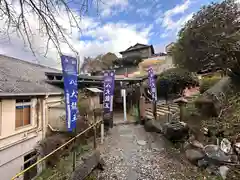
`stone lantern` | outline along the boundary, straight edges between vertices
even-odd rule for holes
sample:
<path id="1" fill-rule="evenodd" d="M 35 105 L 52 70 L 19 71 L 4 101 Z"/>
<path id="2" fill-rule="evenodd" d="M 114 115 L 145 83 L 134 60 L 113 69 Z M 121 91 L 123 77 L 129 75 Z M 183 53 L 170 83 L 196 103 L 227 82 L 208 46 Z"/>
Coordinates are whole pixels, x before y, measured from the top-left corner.
<path id="1" fill-rule="evenodd" d="M 172 102 L 179 104 L 178 105 L 180 110 L 180 121 L 183 121 L 183 118 L 186 105 L 188 103 L 187 99 L 183 98 L 185 97 L 181 97 L 176 99 Z"/>

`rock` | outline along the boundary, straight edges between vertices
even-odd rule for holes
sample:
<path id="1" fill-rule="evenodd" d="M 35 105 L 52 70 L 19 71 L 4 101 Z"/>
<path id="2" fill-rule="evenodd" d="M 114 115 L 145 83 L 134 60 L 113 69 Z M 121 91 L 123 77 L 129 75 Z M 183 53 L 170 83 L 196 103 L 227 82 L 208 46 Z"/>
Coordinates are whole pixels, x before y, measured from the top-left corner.
<path id="1" fill-rule="evenodd" d="M 71 179 L 74 180 L 82 180 L 86 178 L 92 171 L 95 168 L 99 165 L 100 159 L 100 152 L 96 150 L 88 154 L 83 158 L 81 159 L 83 160 L 82 163 L 79 163 L 76 168 L 72 175 Z"/>
<path id="2" fill-rule="evenodd" d="M 148 132 L 152 132 L 161 133 L 161 129 L 158 128 L 154 125 L 153 120 L 149 120 L 145 122 L 144 127 L 145 131 Z"/>
<path id="3" fill-rule="evenodd" d="M 194 147 L 201 149 L 205 148 L 204 147 L 203 144 L 196 140 L 194 140 L 191 142 L 189 143 Z"/>
<path id="4" fill-rule="evenodd" d="M 231 162 L 236 163 L 238 163 L 238 156 L 234 154 L 232 155 L 231 156 Z"/>
<path id="5" fill-rule="evenodd" d="M 238 142 L 234 144 L 235 151 L 240 155 L 240 142 Z"/>
<path id="6" fill-rule="evenodd" d="M 189 132 L 188 134 L 189 129 L 187 125 L 180 122 L 170 122 L 172 123 L 167 123 L 163 124 L 163 133 L 167 139 L 172 140 L 178 140 L 182 139 L 187 136 L 188 136 Z"/>
<path id="7" fill-rule="evenodd" d="M 227 178 L 227 174 L 229 170 L 230 169 L 226 166 L 220 166 L 219 168 L 219 172 L 223 180 L 225 180 Z"/>
<path id="8" fill-rule="evenodd" d="M 106 165 L 104 160 L 103 160 L 101 157 L 97 166 L 98 169 L 102 171 L 104 170 L 105 165 Z"/>
<path id="9" fill-rule="evenodd" d="M 219 171 L 217 166 L 213 165 L 209 165 L 206 169 L 207 172 L 212 175 L 219 175 Z"/>
<path id="10" fill-rule="evenodd" d="M 192 146 L 187 140 L 185 143 L 184 141 L 183 148 L 185 150 L 192 148 Z"/>
<path id="11" fill-rule="evenodd" d="M 142 140 L 138 140 L 137 143 L 137 144 L 141 146 L 145 146 L 146 145 L 146 141 Z"/>
<path id="12" fill-rule="evenodd" d="M 225 138 L 223 138 L 220 145 L 221 150 L 225 153 L 228 154 L 232 152 L 231 142 L 227 139 Z"/>
<path id="13" fill-rule="evenodd" d="M 197 165 L 202 168 L 206 168 L 209 164 L 207 160 L 205 159 L 200 159 L 199 161 L 198 159 Z"/>
<path id="14" fill-rule="evenodd" d="M 204 153 L 201 152 L 201 151 L 193 149 L 187 149 L 185 152 L 186 158 L 191 162 L 196 164 L 198 160 L 200 160 L 204 158 L 205 157 Z"/>
<path id="15" fill-rule="evenodd" d="M 220 164 L 224 163 L 225 162 L 231 162 L 231 157 L 230 155 L 226 155 L 219 147 L 220 146 L 214 145 L 208 145 L 204 147 L 204 151 L 209 159 L 215 163 Z"/>
<path id="16" fill-rule="evenodd" d="M 219 116 L 224 105 L 225 105 L 226 97 L 225 93 L 226 93 L 230 83 L 231 83 L 231 78 L 227 77 L 224 77 L 217 83 L 206 91 L 195 100 L 195 104 L 196 108 L 198 108 L 200 112 L 206 116 L 212 116 L 217 117 Z"/>

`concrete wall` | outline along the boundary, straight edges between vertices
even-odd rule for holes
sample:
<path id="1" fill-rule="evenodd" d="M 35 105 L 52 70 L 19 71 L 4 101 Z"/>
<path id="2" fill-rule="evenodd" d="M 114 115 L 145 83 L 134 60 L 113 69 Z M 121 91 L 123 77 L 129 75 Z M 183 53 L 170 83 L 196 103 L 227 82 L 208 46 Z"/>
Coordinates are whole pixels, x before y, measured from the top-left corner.
<path id="1" fill-rule="evenodd" d="M 148 68 L 151 66 L 156 74 L 158 74 L 170 68 L 174 67 L 172 57 L 167 55 L 168 56 L 158 56 L 145 59 L 140 63 L 139 64 L 139 70 L 142 72 L 147 72 Z"/>
<path id="2" fill-rule="evenodd" d="M 59 95 L 58 97 L 38 98 L 40 99 L 34 98 L 31 102 L 31 124 L 20 128 L 15 128 L 15 117 L 16 99 L 2 99 L 0 102 L 0 168 L 1 180 L 9 180 L 23 169 L 24 163 L 24 156 L 34 150 L 37 144 L 45 137 L 47 128 L 48 120 L 48 105 L 58 105 L 62 99 Z M 21 176 L 18 180 L 23 178 Z"/>
<path id="3" fill-rule="evenodd" d="M 48 117 L 48 121 L 52 128 L 56 130 L 60 130 L 63 131 L 67 130 L 66 127 L 65 114 L 66 116 L 65 109 L 65 104 L 64 104 L 61 106 L 49 107 L 48 110 L 49 114 Z"/>
<path id="4" fill-rule="evenodd" d="M 65 108 L 64 99 L 62 97 L 58 96 L 59 97 L 52 97 L 48 98 L 46 103 L 47 113 L 47 121 L 50 126 L 55 130 L 59 130 L 63 131 L 66 130 L 66 122 L 60 118 L 63 117 L 64 119 L 65 113 Z"/>
<path id="5" fill-rule="evenodd" d="M 0 133 L 1 131 L 0 140 L 0 168 L 1 180 L 9 180 L 15 175 L 22 170 L 24 163 L 24 156 L 34 149 L 38 142 L 44 137 L 42 129 L 42 125 L 41 120 L 38 115 L 42 111 L 41 106 L 41 101 L 36 99 L 32 99 L 31 106 L 31 124 L 20 128 L 15 128 L 15 119 L 16 99 L 1 99 L 1 111 L 0 118 L 1 126 Z M 37 108 L 37 103 L 39 103 L 39 108 Z"/>
<path id="6" fill-rule="evenodd" d="M 23 141 L 13 146 L 6 149 L 0 151 L 0 160 L 1 158 L 0 164 L 0 168 L 1 180 L 9 180 L 18 173 L 24 169 L 24 156 L 31 152 L 37 144 L 42 138 L 41 133 L 37 134 L 36 133 L 28 136 L 28 138 L 23 140 Z M 17 180 L 22 179 L 23 179 L 23 176 L 22 176 Z"/>
<path id="7" fill-rule="evenodd" d="M 57 99 L 51 99 L 49 99 L 47 104 L 48 110 L 48 123 L 53 129 L 54 130 L 58 130 L 65 131 L 67 130 L 66 127 L 65 114 L 66 116 L 65 109 L 65 105 L 62 100 L 63 103 L 56 103 Z M 100 103 L 100 101 L 99 96 L 91 96 L 93 97 L 89 97 L 86 99 L 80 100 L 84 107 L 85 106 L 89 107 L 90 110 L 92 110 L 96 108 L 101 108 L 102 106 Z M 61 100 L 62 99 L 58 99 L 59 100 Z"/>

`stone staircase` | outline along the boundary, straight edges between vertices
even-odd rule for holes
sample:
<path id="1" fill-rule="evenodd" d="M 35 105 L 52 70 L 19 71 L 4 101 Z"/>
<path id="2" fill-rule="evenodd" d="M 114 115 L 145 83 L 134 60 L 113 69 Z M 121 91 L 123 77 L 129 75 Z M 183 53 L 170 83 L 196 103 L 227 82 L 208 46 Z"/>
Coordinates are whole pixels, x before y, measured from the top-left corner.
<path id="1" fill-rule="evenodd" d="M 169 103 L 169 108 L 167 104 L 158 104 L 157 107 L 156 112 L 157 110 L 157 117 L 160 118 L 162 117 L 163 118 L 167 117 L 168 115 L 172 116 L 177 113 L 179 112 L 179 108 L 177 104 L 173 103 L 171 103 L 170 105 Z M 145 111 L 145 115 L 147 119 L 153 119 L 153 115 L 152 108 L 147 108 Z"/>
<path id="2" fill-rule="evenodd" d="M 169 103 L 169 105 L 162 102 L 157 104 L 157 110 L 156 108 L 157 114 L 157 120 L 160 120 L 164 122 L 166 121 L 168 116 L 170 116 L 170 119 L 172 119 L 177 116 L 179 115 L 179 108 L 178 104 L 174 103 Z M 150 107 L 145 109 L 145 117 L 150 120 L 154 119 L 153 117 L 152 108 Z M 195 100 L 198 95 L 199 94 L 196 94 L 188 97 L 184 97 L 189 101 L 187 102 L 191 102 Z"/>

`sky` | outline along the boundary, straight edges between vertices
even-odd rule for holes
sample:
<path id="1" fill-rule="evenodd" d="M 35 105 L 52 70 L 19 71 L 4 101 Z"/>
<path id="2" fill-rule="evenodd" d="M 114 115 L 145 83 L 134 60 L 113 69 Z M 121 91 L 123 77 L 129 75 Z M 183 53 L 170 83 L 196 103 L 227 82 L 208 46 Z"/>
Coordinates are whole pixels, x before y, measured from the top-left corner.
<path id="1" fill-rule="evenodd" d="M 92 57 L 109 52 L 116 53 L 117 57 L 121 55 L 118 53 L 137 43 L 150 44 L 154 46 L 155 52 L 164 52 L 166 44 L 176 41 L 178 32 L 185 23 L 192 17 L 194 13 L 198 11 L 200 7 L 220 0 L 101 0 L 98 4 L 94 3 L 89 4 L 88 10 L 84 15 L 80 17 L 79 8 L 79 4 L 74 3 L 68 4 L 74 13 L 79 19 L 79 23 L 81 30 L 71 27 L 68 22 L 68 17 L 64 11 L 60 12 L 61 17 L 58 17 L 59 23 L 65 28 L 67 33 L 69 33 L 69 41 L 76 50 L 78 51 L 81 62 L 84 56 L 90 56 Z M 10 36 L 10 41 L 0 37 L 0 54 L 3 54 L 21 59 L 36 62 L 53 67 L 59 67 L 60 65 L 59 54 L 53 46 L 50 46 L 46 57 L 43 56 L 43 50 L 46 46 L 46 37 L 40 35 L 36 32 L 33 39 L 33 46 L 37 53 L 34 56 L 22 39 L 15 35 L 14 34 Z M 74 55 L 66 44 L 61 44 L 62 52 L 68 55 Z M 28 17 L 31 27 L 36 30 L 36 20 L 30 16 Z M 82 0 L 73 0 L 73 2 L 79 2 Z"/>

